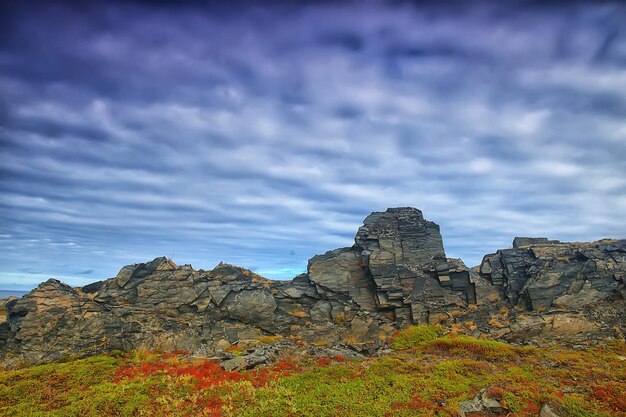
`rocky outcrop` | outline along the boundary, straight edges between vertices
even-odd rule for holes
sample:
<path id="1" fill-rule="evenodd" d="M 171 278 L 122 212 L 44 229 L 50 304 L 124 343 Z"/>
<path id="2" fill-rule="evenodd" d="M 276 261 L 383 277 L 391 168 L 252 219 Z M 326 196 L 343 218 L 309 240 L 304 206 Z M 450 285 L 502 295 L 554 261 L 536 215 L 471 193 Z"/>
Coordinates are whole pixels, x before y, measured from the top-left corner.
<path id="1" fill-rule="evenodd" d="M 362 262 L 376 287 L 376 299 L 378 308 L 388 309 L 394 312 L 395 317 L 407 322 L 423 320 L 422 304 L 429 300 L 436 301 L 434 305 L 451 304 L 476 301 L 467 295 L 471 286 L 467 269 L 461 264 L 447 262 L 438 225 L 423 218 L 421 210 L 405 208 L 403 209 L 390 209 L 383 213 L 373 213 L 365 219 L 364 224 L 357 232 L 355 248 L 361 251 Z M 463 294 L 454 294 L 455 289 Z M 460 295 L 458 301 L 454 295 Z M 412 317 L 417 310 L 417 317 Z"/>
<path id="2" fill-rule="evenodd" d="M 478 271 L 470 270 L 460 260 L 446 258 L 438 225 L 425 219 L 420 211 L 413 208 L 395 208 L 369 215 L 357 233 L 353 247 L 337 249 L 314 257 L 309 261 L 307 272 L 289 281 L 271 281 L 240 267 L 222 264 L 210 271 L 195 270 L 189 265 L 178 266 L 164 256 L 147 263 L 124 266 L 116 277 L 79 288 L 72 288 L 56 280 L 48 280 L 22 298 L 5 300 L 0 329 L 0 353 L 5 366 L 19 361 L 44 362 L 72 355 L 82 356 L 115 349 L 128 350 L 142 346 L 162 350 L 183 349 L 206 355 L 229 358 L 227 351 L 233 345 L 257 346 L 254 342 L 270 336 L 282 336 L 286 345 L 297 342 L 368 352 L 376 349 L 397 328 L 412 323 L 443 323 L 465 332 L 483 333 L 491 337 L 519 341 L 559 335 L 566 339 L 585 337 L 619 337 L 624 330 L 624 277 L 626 269 L 626 241 L 606 241 L 584 244 L 567 244 L 545 239 L 515 238 L 514 247 L 486 256 Z M 245 361 L 238 359 L 227 366 L 249 366 L 267 355 L 253 351 Z"/>
<path id="3" fill-rule="evenodd" d="M 414 208 L 393 208 L 383 212 L 375 212 L 368 216 L 356 234 L 355 243 L 351 248 L 338 249 L 313 258 L 309 261 L 308 276 L 322 294 L 326 288 L 332 292 L 344 294 L 366 311 L 374 312 L 400 324 L 427 322 L 450 308 L 455 308 L 476 302 L 475 287 L 468 270 L 461 261 L 446 258 L 438 225 L 424 219 L 422 212 Z"/>
<path id="4" fill-rule="evenodd" d="M 579 310 L 610 298 L 624 296 L 624 279 L 626 275 L 626 241 L 605 240 L 591 243 L 565 243 L 543 239 L 515 238 L 513 249 L 500 250 L 494 254 L 486 255 L 480 267 L 481 275 L 502 290 L 504 294 L 511 303 L 529 310 L 556 308 L 574 310 Z"/>
<path id="5" fill-rule="evenodd" d="M 518 314 L 514 323 L 511 327 L 512 333 L 509 337 L 552 334 L 574 340 L 576 335 L 585 338 L 613 334 L 622 338 L 626 321 L 625 289 L 624 284 L 626 276 L 626 240 L 606 240 L 584 243 L 566 243 L 544 238 L 515 238 L 512 249 L 505 249 L 485 256 L 480 267 L 480 275 L 500 291 L 507 305 L 514 307 L 516 312 L 534 313 L 530 316 Z"/>

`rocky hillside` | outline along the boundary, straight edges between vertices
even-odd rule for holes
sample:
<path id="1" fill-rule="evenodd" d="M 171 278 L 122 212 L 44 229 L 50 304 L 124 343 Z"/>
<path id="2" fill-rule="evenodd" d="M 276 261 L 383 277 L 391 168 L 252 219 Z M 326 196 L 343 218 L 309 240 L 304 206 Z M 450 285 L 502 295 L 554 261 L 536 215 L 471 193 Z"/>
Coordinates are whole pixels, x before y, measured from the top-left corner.
<path id="1" fill-rule="evenodd" d="M 126 266 L 113 278 L 76 289 L 51 278 L 23 297 L 4 300 L 4 313 L 0 325 L 0 353 L 5 366 L 21 362 L 45 362 L 73 355 L 86 356 L 111 350 L 128 350 L 140 347 L 165 350 L 182 349 L 211 356 L 226 356 L 233 345 L 274 335 L 284 336 L 288 340 L 314 343 L 323 346 L 347 348 L 362 352 L 374 352 L 396 329 L 412 323 L 443 323 L 458 332 L 511 341 L 543 343 L 557 339 L 573 343 L 584 343 L 605 338 L 623 338 L 626 325 L 625 282 L 626 270 L 626 240 L 606 240 L 590 243 L 563 243 L 545 239 L 515 238 L 513 248 L 486 255 L 479 270 L 469 270 L 461 260 L 446 258 L 439 226 L 424 219 L 421 211 L 413 208 L 393 208 L 367 216 L 357 233 L 353 247 L 336 249 L 309 259 L 307 272 L 289 281 L 271 281 L 240 267 L 221 264 L 211 271 L 195 270 L 189 265 L 178 266 L 163 256 L 147 263 Z"/>

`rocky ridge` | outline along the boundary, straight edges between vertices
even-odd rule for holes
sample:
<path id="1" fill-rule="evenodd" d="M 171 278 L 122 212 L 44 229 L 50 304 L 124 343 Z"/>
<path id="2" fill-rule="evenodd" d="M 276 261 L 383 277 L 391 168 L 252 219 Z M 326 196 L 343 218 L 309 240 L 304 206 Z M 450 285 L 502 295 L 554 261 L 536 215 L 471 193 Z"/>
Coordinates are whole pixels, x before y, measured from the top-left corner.
<path id="1" fill-rule="evenodd" d="M 478 270 L 468 269 L 461 260 L 446 258 L 439 226 L 424 219 L 421 211 L 414 208 L 394 208 L 370 214 L 357 232 L 353 247 L 336 249 L 309 259 L 307 272 L 289 281 L 271 281 L 243 268 L 222 263 L 211 271 L 195 270 L 189 265 L 178 266 L 164 256 L 147 263 L 124 266 L 116 277 L 76 289 L 51 278 L 23 297 L 4 300 L 4 313 L 0 319 L 0 356 L 5 367 L 21 362 L 36 363 L 115 350 L 128 350 L 140 347 L 165 350 L 184 349 L 201 355 L 223 357 L 231 369 L 254 366 L 271 356 L 278 350 L 297 345 L 357 354 L 371 354 L 383 346 L 395 329 L 414 323 L 443 323 L 454 331 L 510 341 L 542 343 L 557 340 L 580 344 L 604 338 L 623 338 L 626 324 L 626 240 L 606 240 L 588 243 L 564 243 L 545 239 L 515 238 L 513 248 L 486 255 Z M 244 355 L 234 357 L 230 351 L 242 348 Z"/>

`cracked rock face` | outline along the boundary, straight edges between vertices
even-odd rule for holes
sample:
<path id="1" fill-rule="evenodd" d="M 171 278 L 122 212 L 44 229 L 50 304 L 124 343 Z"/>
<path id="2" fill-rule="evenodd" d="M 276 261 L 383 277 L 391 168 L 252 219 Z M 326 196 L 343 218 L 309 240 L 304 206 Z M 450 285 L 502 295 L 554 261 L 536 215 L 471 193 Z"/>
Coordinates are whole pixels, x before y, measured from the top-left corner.
<path id="1" fill-rule="evenodd" d="M 368 216 L 356 234 L 355 243 L 351 248 L 337 249 L 315 257 L 309 261 L 308 276 L 321 293 L 327 290 L 345 294 L 363 310 L 376 313 L 400 324 L 434 321 L 449 308 L 463 307 L 476 301 L 474 284 L 466 267 L 461 261 L 446 258 L 438 225 L 424 219 L 422 212 L 417 208 L 391 208 L 384 212 L 375 212 Z"/>
<path id="2" fill-rule="evenodd" d="M 582 337 L 618 337 L 624 330 L 624 278 L 626 274 L 626 241 L 567 244 L 545 239 L 516 238 L 513 248 L 485 256 L 479 271 L 470 270 L 459 260 L 446 258 L 438 225 L 424 219 L 421 211 L 413 208 L 395 208 L 369 215 L 357 233 L 352 247 L 333 250 L 309 259 L 307 272 L 289 281 L 271 281 L 240 267 L 222 264 L 210 271 L 194 270 L 190 265 L 178 266 L 164 256 L 147 263 L 124 266 L 114 278 L 74 289 L 54 279 L 48 280 L 23 297 L 0 301 L 4 308 L 0 323 L 0 361 L 7 366 L 23 361 L 32 363 L 50 361 L 69 356 L 84 356 L 117 349 L 126 350 L 141 347 L 166 350 L 183 349 L 206 355 L 218 355 L 233 343 L 247 343 L 268 335 L 280 335 L 291 339 L 334 346 L 350 345 L 363 351 L 372 351 L 397 328 L 412 323 L 440 323 L 459 326 L 462 322 L 474 333 L 513 341 L 560 337 L 565 340 L 578 340 Z"/>
<path id="3" fill-rule="evenodd" d="M 579 310 L 607 299 L 612 295 L 624 294 L 624 279 L 626 275 L 626 240 L 609 240 L 587 243 L 564 243 L 542 239 L 516 238 L 513 249 L 500 250 L 494 254 L 486 255 L 480 267 L 480 273 L 497 287 L 501 288 L 509 301 L 513 304 L 532 310 L 556 308 L 574 310 Z"/>
<path id="4" fill-rule="evenodd" d="M 502 294 L 505 303 L 521 313 L 513 316 L 508 332 L 503 332 L 502 337 L 507 340 L 520 340 L 531 338 L 558 339 L 573 342 L 612 337 L 623 339 L 626 328 L 626 291 L 624 286 L 626 274 L 626 240 L 603 240 L 596 242 L 583 242 L 567 243 L 541 238 L 515 238 L 512 249 L 505 249 L 485 256 L 480 267 L 480 275 Z"/>

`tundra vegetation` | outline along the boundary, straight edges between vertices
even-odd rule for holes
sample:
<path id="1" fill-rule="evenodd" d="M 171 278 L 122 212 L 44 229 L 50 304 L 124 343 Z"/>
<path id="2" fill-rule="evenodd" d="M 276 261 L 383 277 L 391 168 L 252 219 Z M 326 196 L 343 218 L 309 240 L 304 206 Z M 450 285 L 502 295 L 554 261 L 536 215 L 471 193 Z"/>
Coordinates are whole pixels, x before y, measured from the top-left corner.
<path id="1" fill-rule="evenodd" d="M 565 417 L 625 416 L 626 410 L 626 347 L 624 342 L 612 341 L 582 350 L 556 345 L 545 347 L 523 347 L 446 332 L 442 327 L 419 325 L 397 332 L 390 341 L 391 350 L 383 356 L 358 360 L 347 360 L 342 356 L 322 357 L 308 356 L 300 352 L 287 352 L 270 365 L 250 370 L 226 372 L 216 362 L 195 358 L 182 350 L 167 353 L 142 350 L 126 353 L 116 352 L 106 355 L 9 370 L 0 371 L 0 416 L 94 416 L 243 416 L 360 416 L 364 417 L 411 416 L 457 416 L 461 402 L 472 399 L 482 390 L 499 402 L 506 416 L 538 416 L 543 405 L 547 403 L 558 416 Z"/>

